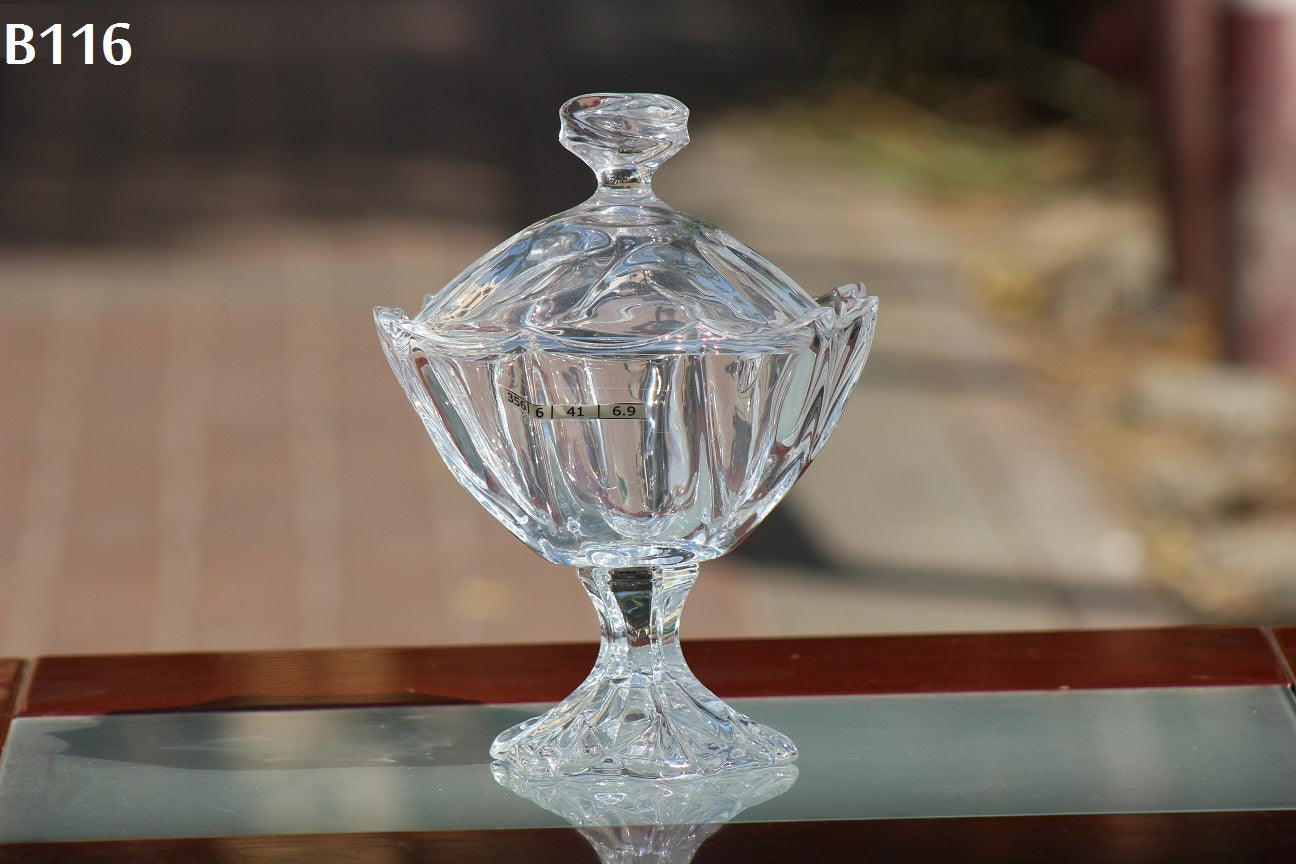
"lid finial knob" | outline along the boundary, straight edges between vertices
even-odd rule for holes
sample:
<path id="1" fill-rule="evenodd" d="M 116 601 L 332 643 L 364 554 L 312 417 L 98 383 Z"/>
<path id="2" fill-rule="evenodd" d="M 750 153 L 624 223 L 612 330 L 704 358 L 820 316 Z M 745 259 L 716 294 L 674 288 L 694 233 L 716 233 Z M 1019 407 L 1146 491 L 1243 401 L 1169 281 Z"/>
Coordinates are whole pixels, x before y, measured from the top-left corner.
<path id="1" fill-rule="evenodd" d="M 561 128 L 559 137 L 562 144 L 588 164 L 598 176 L 600 188 L 623 189 L 648 188 L 653 170 L 688 143 L 688 108 L 680 102 L 668 96 L 653 94 L 620 94 L 604 93 L 579 96 L 567 102 L 560 110 Z"/>

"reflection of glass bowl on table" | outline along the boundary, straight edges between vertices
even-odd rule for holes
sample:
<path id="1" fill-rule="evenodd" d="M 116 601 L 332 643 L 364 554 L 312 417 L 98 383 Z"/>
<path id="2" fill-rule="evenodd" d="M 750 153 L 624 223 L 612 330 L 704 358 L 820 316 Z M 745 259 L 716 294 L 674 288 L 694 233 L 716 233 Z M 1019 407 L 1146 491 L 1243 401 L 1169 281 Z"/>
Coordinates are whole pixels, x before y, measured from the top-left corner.
<path id="1" fill-rule="evenodd" d="M 798 772 L 794 765 L 771 766 L 683 779 L 658 780 L 632 777 L 581 776 L 537 780 L 519 776 L 503 763 L 496 763 L 491 770 L 498 784 L 564 818 L 584 835 L 604 862 L 635 861 L 688 862 L 705 839 L 744 810 L 783 794 L 794 785 Z"/>
<path id="2" fill-rule="evenodd" d="M 697 563 L 721 555 L 748 534 L 793 485 L 834 429 L 868 352 L 877 304 L 859 285 L 839 287 L 818 303 L 762 257 L 722 231 L 666 206 L 651 193 L 650 171 L 687 141 L 686 108 L 668 97 L 611 94 L 581 97 L 563 106 L 563 142 L 592 164 L 600 186 L 587 202 L 524 230 L 492 251 L 424 303 L 412 321 L 395 308 L 374 310 L 388 359 L 454 476 L 505 526 L 546 560 L 576 566 L 603 622 L 599 660 L 587 681 L 555 710 L 500 735 L 491 754 L 534 776 L 617 774 L 654 777 L 683 776 L 786 762 L 796 756 L 791 741 L 730 709 L 694 679 L 678 649 L 679 609 L 695 578 Z"/>

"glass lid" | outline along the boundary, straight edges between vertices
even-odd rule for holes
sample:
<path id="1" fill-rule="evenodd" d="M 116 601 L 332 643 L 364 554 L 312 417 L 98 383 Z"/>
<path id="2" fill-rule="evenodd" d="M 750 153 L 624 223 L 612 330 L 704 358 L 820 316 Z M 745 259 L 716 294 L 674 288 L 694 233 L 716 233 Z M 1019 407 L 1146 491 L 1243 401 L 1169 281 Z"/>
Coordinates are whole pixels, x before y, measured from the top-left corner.
<path id="1" fill-rule="evenodd" d="M 410 334 L 423 341 L 495 354 L 532 350 L 611 352 L 638 351 L 722 352 L 783 351 L 807 346 L 814 337 L 835 329 L 846 307 L 856 312 L 865 294 L 861 285 L 838 288 L 823 306 L 758 253 L 721 230 L 665 204 L 652 192 L 652 171 L 688 143 L 688 109 L 674 98 L 652 94 L 591 94 L 572 99 L 561 108 L 560 142 L 595 170 L 598 190 L 584 203 L 528 227 L 480 258 L 440 291 L 427 297 L 420 312 L 408 324 Z"/>

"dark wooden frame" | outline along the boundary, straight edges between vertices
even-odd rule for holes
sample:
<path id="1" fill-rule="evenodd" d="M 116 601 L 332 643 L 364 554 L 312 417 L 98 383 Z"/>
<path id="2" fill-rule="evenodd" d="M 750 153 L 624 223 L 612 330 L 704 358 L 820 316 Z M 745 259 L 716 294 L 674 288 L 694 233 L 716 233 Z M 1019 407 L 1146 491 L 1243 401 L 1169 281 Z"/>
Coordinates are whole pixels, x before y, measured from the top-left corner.
<path id="1" fill-rule="evenodd" d="M 1268 633 L 1258 628 L 1174 628 L 1170 629 L 776 639 L 735 641 L 697 640 L 685 642 L 686 659 L 702 681 L 725 698 L 777 696 L 1282 684 L 1288 675 Z M 596 645 L 591 643 L 223 653 L 43 657 L 38 660 L 19 713 L 25 716 L 76 715 L 124 712 L 551 701 L 561 699 L 579 684 L 595 659 Z"/>

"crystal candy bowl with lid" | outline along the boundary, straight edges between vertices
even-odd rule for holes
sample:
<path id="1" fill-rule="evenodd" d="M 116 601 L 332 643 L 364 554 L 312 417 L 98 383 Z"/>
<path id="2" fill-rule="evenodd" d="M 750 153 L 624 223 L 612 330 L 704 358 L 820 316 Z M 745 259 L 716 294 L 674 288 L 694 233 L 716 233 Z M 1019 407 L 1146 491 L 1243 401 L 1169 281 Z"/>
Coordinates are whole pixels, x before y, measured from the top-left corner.
<path id="1" fill-rule="evenodd" d="M 672 98 L 651 94 L 592 94 L 571 99 L 560 111 L 560 141 L 595 170 L 599 187 L 588 201 L 525 229 L 479 259 L 425 303 L 412 320 L 397 309 L 378 307 L 374 315 L 388 360 L 453 475 L 506 528 L 548 561 L 575 566 L 599 613 L 603 631 L 598 662 L 583 685 L 550 712 L 501 734 L 491 754 L 525 776 L 621 775 L 666 778 L 788 762 L 797 754 L 790 740 L 731 709 L 697 682 L 680 654 L 677 631 L 680 607 L 697 574 L 697 564 L 725 553 L 753 529 L 806 469 L 836 425 L 867 355 L 876 320 L 876 301 L 858 284 L 837 288 L 818 302 L 756 252 L 719 229 L 664 204 L 651 190 L 651 172 L 688 142 L 686 107 Z"/>

